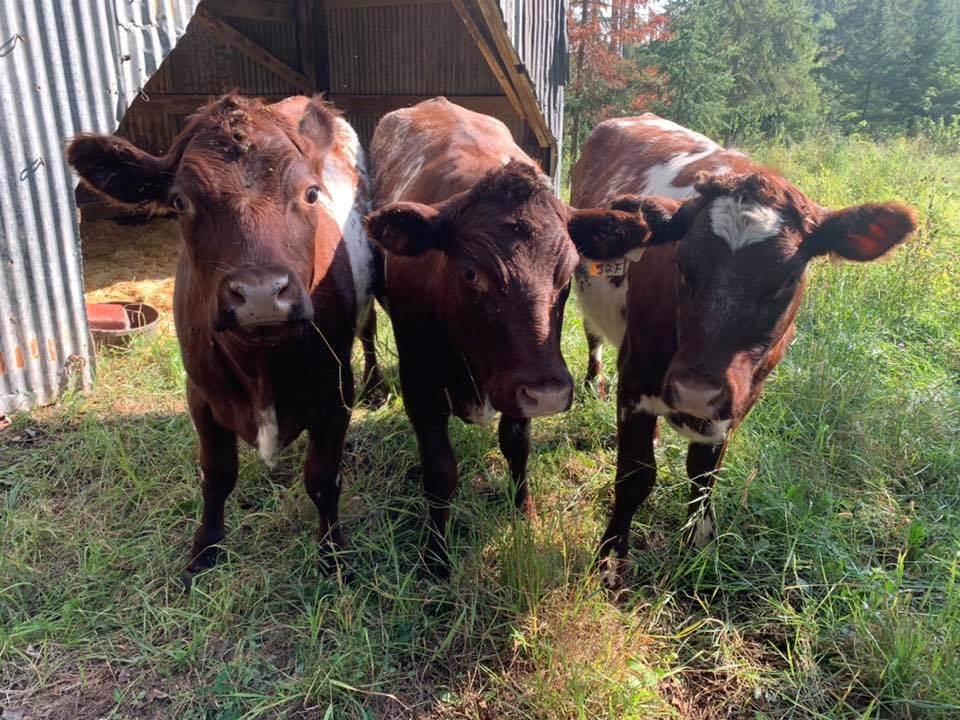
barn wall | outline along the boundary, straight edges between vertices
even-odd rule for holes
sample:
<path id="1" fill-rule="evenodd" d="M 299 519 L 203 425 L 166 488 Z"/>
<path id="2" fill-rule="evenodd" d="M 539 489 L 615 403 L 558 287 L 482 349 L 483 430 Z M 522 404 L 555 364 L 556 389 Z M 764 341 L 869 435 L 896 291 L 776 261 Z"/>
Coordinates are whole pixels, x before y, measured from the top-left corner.
<path id="1" fill-rule="evenodd" d="M 66 140 L 80 131 L 113 132 L 128 106 L 177 41 L 196 5 L 195 0 L 128 0 L 105 3 L 86 0 L 3 0 L 0 4 L 0 98 L 5 99 L 0 119 L 0 372 L 0 414 L 54 401 L 75 380 L 86 387 L 92 379 L 93 357 L 85 315 L 79 232 L 73 188 L 76 184 L 62 155 Z"/>
<path id="2" fill-rule="evenodd" d="M 538 103 L 557 145 L 557 165 L 555 175 L 559 179 L 562 154 L 564 99 L 564 90 L 569 76 L 567 25 L 568 0 L 498 0 L 508 32 L 534 88 Z"/>

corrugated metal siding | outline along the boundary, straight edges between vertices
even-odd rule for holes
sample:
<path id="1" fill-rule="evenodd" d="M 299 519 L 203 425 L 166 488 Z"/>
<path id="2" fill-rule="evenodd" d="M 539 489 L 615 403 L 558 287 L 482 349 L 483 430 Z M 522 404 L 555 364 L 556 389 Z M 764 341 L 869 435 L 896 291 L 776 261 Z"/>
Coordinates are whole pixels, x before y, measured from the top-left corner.
<path id="1" fill-rule="evenodd" d="M 327 11 L 329 42 L 329 89 L 333 94 L 496 95 L 502 92 L 452 4 L 416 5 L 334 8 Z"/>
<path id="2" fill-rule="evenodd" d="M 539 105 L 556 142 L 558 155 L 556 177 L 560 177 L 561 146 L 563 135 L 564 91 L 569 74 L 568 57 L 567 16 L 568 0 L 499 0 L 501 11 L 513 44 L 533 83 Z"/>
<path id="3" fill-rule="evenodd" d="M 66 139 L 81 131 L 114 132 L 125 110 L 182 34 L 197 2 L 193 0 L 112 0 L 104 3 L 85 0 L 5 0 L 0 3 L 0 100 L 5 108 L 0 116 L 0 358 L 0 412 L 6 413 L 55 400 L 74 378 L 88 386 L 92 376 L 92 357 L 84 305 L 79 230 L 77 226 L 73 179 L 62 155 Z"/>

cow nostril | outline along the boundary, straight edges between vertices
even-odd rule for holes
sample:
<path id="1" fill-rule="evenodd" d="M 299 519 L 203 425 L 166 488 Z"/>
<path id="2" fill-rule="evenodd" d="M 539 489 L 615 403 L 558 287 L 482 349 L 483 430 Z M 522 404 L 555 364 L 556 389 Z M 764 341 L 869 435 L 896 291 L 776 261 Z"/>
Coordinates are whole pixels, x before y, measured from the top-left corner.
<path id="1" fill-rule="evenodd" d="M 276 285 L 276 297 L 279 299 L 289 299 L 292 292 L 289 275 L 288 277 L 278 281 Z"/>
<path id="2" fill-rule="evenodd" d="M 536 406 L 539 402 L 538 398 L 530 392 L 527 386 L 521 386 L 518 392 L 518 398 L 521 405 L 528 406 Z"/>

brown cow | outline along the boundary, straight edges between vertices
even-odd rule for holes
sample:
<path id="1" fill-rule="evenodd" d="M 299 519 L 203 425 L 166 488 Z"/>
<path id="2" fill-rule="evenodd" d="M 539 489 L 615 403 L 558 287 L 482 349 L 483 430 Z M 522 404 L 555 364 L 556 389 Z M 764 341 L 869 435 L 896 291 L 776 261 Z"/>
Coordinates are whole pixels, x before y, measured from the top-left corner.
<path id="1" fill-rule="evenodd" d="M 709 494 L 728 439 L 756 401 L 767 377 L 783 356 L 795 333 L 794 319 L 803 294 L 806 267 L 813 258 L 826 255 L 856 261 L 875 260 L 906 239 L 915 228 L 914 211 L 897 203 L 860 205 L 832 212 L 820 207 L 782 177 L 739 154 L 725 154 L 706 138 L 650 115 L 602 123 L 589 138 L 575 172 L 575 197 L 591 203 L 602 197 L 621 210 L 637 210 L 654 229 L 650 249 L 601 237 L 574 240 L 585 257 L 609 262 L 632 251 L 636 260 L 628 268 L 624 339 L 619 354 L 618 413 L 618 453 L 614 508 L 598 552 L 608 586 L 620 585 L 632 515 L 652 490 L 657 474 L 653 446 L 658 415 L 690 441 L 686 464 L 690 480 L 690 540 L 701 547 L 715 537 Z M 614 196 L 653 189 L 690 200 Z M 712 174 L 693 181 L 697 163 L 705 163 Z M 580 295 L 587 316 L 597 309 L 585 307 L 600 295 Z"/>
<path id="2" fill-rule="evenodd" d="M 370 234 L 385 249 L 386 303 L 394 327 L 405 407 L 417 436 L 423 467 L 423 481 L 430 511 L 430 531 L 426 556 L 429 569 L 439 576 L 449 572 L 445 533 L 450 501 L 457 484 L 457 464 L 447 431 L 451 413 L 468 422 L 488 422 L 500 411 L 499 442 L 511 470 L 517 507 L 532 513 L 526 480 L 531 418 L 566 411 L 572 400 L 572 381 L 560 352 L 560 331 L 569 282 L 578 257 L 567 228 L 575 221 L 581 232 L 601 236 L 620 234 L 638 243 L 649 237 L 649 230 L 638 215 L 616 211 L 571 211 L 556 198 L 549 182 L 500 122 L 438 98 L 386 115 L 377 126 L 370 149 L 375 211 L 368 219 Z"/>
<path id="3" fill-rule="evenodd" d="M 195 534 L 186 579 L 216 562 L 216 545 L 224 539 L 224 505 L 237 480 L 237 435 L 254 446 L 270 465 L 277 452 L 307 430 L 310 436 L 303 481 L 320 514 L 319 537 L 324 550 L 343 545 L 338 520 L 339 468 L 353 397 L 350 351 L 358 317 L 370 312 L 374 253 L 362 223 L 367 201 L 362 152 L 352 128 L 320 98 L 295 97 L 270 105 L 229 94 L 193 115 L 165 155 L 156 158 L 115 136 L 80 135 L 68 148 L 68 160 L 87 184 L 119 204 L 178 214 L 183 242 L 176 275 L 174 307 L 177 334 L 187 375 L 187 403 L 199 437 L 203 503 L 202 521 Z M 329 554 L 323 553 L 324 568 L 332 568 Z"/>

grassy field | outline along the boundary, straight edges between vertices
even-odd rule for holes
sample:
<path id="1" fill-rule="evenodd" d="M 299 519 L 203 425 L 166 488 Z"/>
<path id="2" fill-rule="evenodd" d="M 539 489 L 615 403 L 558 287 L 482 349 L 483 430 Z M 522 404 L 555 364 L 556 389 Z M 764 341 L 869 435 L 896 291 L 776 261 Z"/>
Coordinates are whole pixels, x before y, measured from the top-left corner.
<path id="1" fill-rule="evenodd" d="M 756 152 L 825 205 L 898 197 L 920 209 L 923 229 L 910 245 L 875 267 L 817 264 L 799 322 L 800 336 L 732 444 L 715 498 L 720 538 L 701 554 L 680 547 L 686 485 L 681 438 L 664 428 L 658 488 L 635 518 L 634 585 L 615 601 L 602 592 L 590 563 L 611 499 L 615 453 L 613 404 L 579 394 L 571 413 L 535 423 L 532 485 L 542 522 L 535 528 L 516 518 L 508 501 L 506 471 L 492 429 L 452 423 L 463 481 L 453 510 L 454 577 L 445 585 L 419 579 L 416 570 L 424 512 L 415 443 L 397 397 L 383 410 L 355 412 L 344 471 L 343 509 L 355 577 L 347 584 L 317 575 L 314 511 L 298 480 L 302 442 L 286 452 L 277 471 L 268 471 L 249 448 L 242 452 L 240 483 L 228 506 L 224 562 L 183 594 L 179 578 L 199 509 L 195 436 L 182 406 L 183 370 L 170 334 L 101 360 L 95 392 L 16 419 L 0 439 L 0 718 L 310 718 L 630 719 L 653 718 L 957 718 L 960 711 L 960 160 L 917 140 L 876 145 L 826 140 Z M 583 376 L 586 354 L 578 313 L 571 306 L 563 345 L 574 375 Z M 386 332 L 382 353 L 395 384 L 395 357 Z"/>

